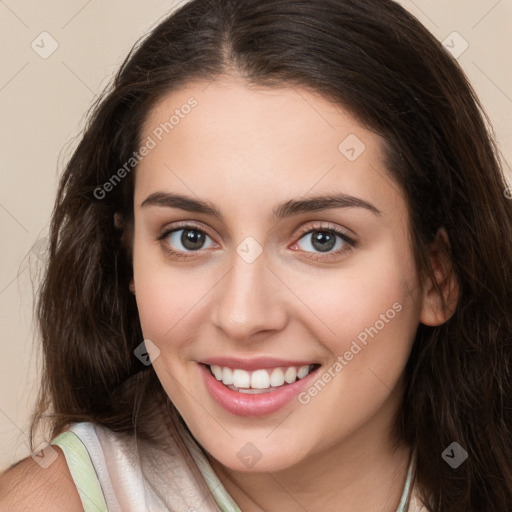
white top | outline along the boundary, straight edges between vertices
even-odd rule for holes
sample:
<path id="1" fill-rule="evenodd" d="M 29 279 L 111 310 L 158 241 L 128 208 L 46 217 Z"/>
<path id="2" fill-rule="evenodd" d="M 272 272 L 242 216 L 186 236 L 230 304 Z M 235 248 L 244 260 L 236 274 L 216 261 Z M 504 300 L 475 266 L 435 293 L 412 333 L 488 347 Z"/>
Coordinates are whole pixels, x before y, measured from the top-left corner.
<path id="1" fill-rule="evenodd" d="M 75 423 L 65 432 L 51 442 L 62 449 L 75 484 L 80 495 L 85 512 L 241 512 L 241 510 L 222 485 L 205 456 L 193 438 L 183 430 L 179 432 L 192 459 L 187 460 L 175 441 L 164 450 L 156 448 L 148 443 L 138 442 L 145 454 L 140 457 L 134 437 L 117 433 L 89 422 Z M 415 453 L 413 453 L 399 506 L 396 512 L 428 512 L 422 505 L 414 485 Z M 193 459 L 208 486 L 202 486 L 190 465 Z"/>

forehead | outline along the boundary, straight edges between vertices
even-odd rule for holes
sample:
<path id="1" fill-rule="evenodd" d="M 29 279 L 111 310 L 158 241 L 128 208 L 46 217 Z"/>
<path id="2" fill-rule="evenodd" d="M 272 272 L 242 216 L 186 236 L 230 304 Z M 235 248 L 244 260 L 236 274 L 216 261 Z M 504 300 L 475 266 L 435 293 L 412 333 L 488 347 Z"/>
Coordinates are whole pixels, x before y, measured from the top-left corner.
<path id="1" fill-rule="evenodd" d="M 180 191 L 207 198 L 215 203 L 230 202 L 230 206 L 247 210 L 253 203 L 261 208 L 286 198 L 337 192 L 360 196 L 384 211 L 399 207 L 404 214 L 404 203 L 401 192 L 386 170 L 384 163 L 384 142 L 381 137 L 360 125 L 344 108 L 313 92 L 292 86 L 273 88 L 254 87 L 238 79 L 226 77 L 216 81 L 192 83 L 163 97 L 149 113 L 140 136 L 141 145 L 150 140 L 153 147 L 138 165 L 136 175 L 135 204 L 139 206 L 146 196 L 157 191 Z"/>

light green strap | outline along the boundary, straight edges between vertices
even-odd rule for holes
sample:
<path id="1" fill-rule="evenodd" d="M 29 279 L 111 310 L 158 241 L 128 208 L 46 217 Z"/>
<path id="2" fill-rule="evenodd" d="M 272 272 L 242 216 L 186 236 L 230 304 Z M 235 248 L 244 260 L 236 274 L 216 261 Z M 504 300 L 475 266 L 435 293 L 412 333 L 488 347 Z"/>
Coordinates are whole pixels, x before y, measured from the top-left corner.
<path id="1" fill-rule="evenodd" d="M 407 512 L 409 509 L 409 504 L 411 495 L 413 480 L 416 464 L 416 449 L 412 449 L 411 458 L 409 465 L 405 484 L 401 499 L 396 512 Z"/>
<path id="2" fill-rule="evenodd" d="M 56 437 L 51 443 L 60 447 L 64 454 L 71 474 L 80 496 L 84 508 L 84 512 L 108 512 L 107 506 L 105 500 L 99 481 L 88 452 L 85 446 L 79 438 L 74 432 L 68 431 Z"/>
<path id="3" fill-rule="evenodd" d="M 218 505 L 222 512 L 241 512 L 241 511 L 237 504 L 227 492 L 209 464 L 205 465 L 202 460 L 195 460 L 202 474 Z"/>
<path id="4" fill-rule="evenodd" d="M 190 452 L 214 497 L 217 504 L 222 512 L 241 512 L 240 508 L 226 490 L 220 481 L 206 458 L 196 443 L 187 432 L 180 428 L 180 432 Z"/>
<path id="5" fill-rule="evenodd" d="M 213 469 L 204 455 L 201 451 L 196 443 L 186 431 L 179 430 L 189 450 L 222 512 L 241 512 L 240 508 L 226 490 L 216 475 Z M 416 450 L 412 451 L 405 484 L 401 498 L 396 512 L 408 512 L 411 489 L 415 469 L 416 457 Z"/>

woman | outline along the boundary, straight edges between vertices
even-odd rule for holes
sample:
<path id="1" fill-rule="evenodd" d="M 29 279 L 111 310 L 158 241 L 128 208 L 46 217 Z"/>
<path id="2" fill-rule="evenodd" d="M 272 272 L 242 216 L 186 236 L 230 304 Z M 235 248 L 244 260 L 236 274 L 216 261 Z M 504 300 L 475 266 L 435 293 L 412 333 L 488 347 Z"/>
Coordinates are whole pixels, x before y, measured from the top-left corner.
<path id="1" fill-rule="evenodd" d="M 38 306 L 45 360 L 43 383 L 33 428 L 48 419 L 52 443 L 4 475 L 0 510 L 215 510 L 430 511 L 506 511 L 512 508 L 510 373 L 512 262 L 512 206 L 506 195 L 506 182 L 473 91 L 459 67 L 432 35 L 402 8 L 390 0 L 302 1 L 193 0 L 165 19 L 127 59 L 93 114 L 88 126 L 62 177 L 52 222 L 49 265 Z"/>

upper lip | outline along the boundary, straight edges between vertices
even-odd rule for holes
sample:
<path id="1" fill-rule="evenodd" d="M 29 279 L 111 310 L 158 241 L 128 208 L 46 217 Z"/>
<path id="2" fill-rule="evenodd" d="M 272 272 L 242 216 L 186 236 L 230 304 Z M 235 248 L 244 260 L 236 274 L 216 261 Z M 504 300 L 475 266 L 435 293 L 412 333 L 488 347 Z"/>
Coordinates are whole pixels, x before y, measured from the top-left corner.
<path id="1" fill-rule="evenodd" d="M 246 358 L 232 357 L 210 357 L 199 362 L 210 366 L 215 365 L 222 367 L 226 367 L 234 369 L 242 369 L 248 371 L 254 371 L 260 369 L 266 369 L 282 367 L 298 367 L 307 365 L 316 364 L 313 360 L 306 361 L 302 360 L 288 360 L 269 357 Z"/>

